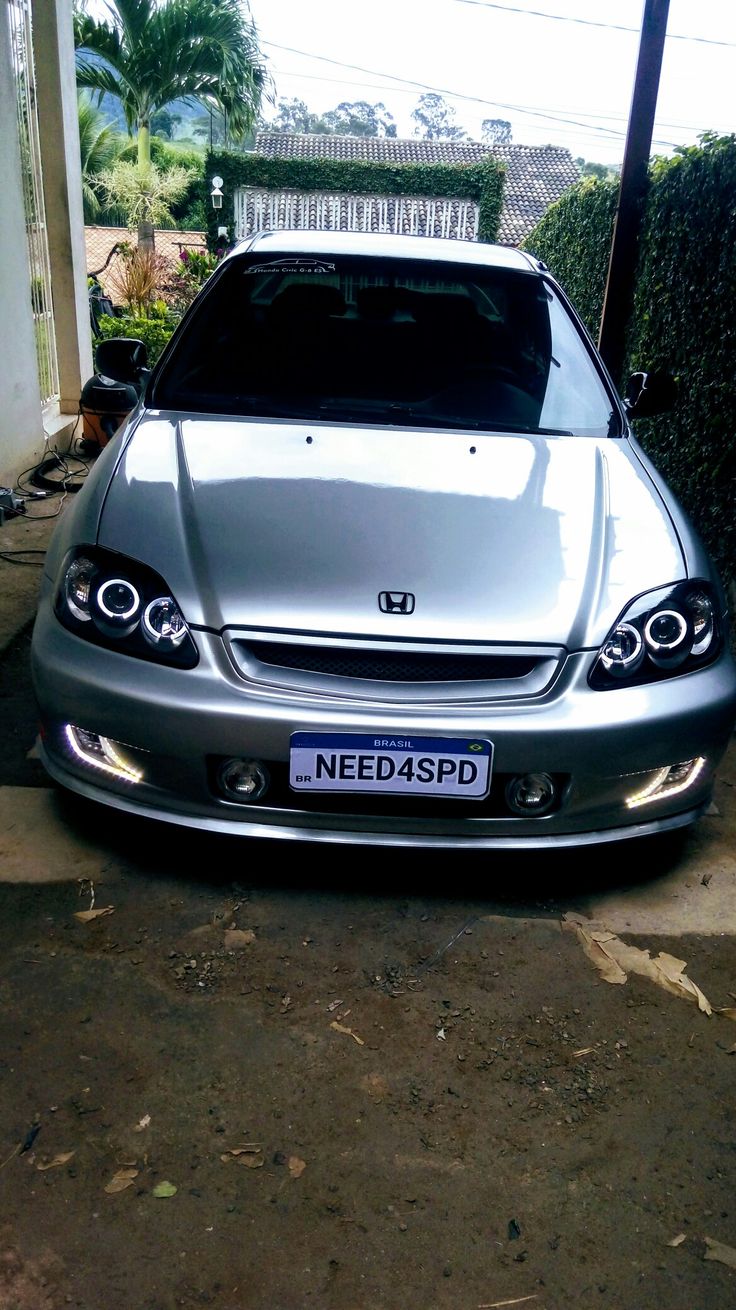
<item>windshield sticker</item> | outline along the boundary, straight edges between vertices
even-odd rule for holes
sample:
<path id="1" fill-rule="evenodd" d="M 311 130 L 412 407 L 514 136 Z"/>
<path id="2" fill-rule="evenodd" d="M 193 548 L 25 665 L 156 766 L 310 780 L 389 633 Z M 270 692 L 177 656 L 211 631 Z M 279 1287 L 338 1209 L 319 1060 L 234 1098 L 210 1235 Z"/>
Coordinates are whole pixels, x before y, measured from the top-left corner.
<path id="1" fill-rule="evenodd" d="M 252 265 L 243 271 L 248 274 L 268 273 L 299 274 L 320 274 L 335 273 L 336 267 L 334 263 L 313 259 L 283 258 L 260 264 Z"/>

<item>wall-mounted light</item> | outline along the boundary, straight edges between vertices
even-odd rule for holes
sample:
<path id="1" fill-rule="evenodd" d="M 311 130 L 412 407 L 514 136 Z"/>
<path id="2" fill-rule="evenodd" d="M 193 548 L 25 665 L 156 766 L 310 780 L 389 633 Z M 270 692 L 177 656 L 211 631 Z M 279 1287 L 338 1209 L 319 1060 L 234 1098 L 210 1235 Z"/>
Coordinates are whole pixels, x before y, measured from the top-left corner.
<path id="1" fill-rule="evenodd" d="M 223 192 L 222 193 L 223 179 L 219 176 L 214 176 L 211 180 L 212 187 L 211 194 L 211 200 L 213 208 L 217 210 L 222 208 Z"/>

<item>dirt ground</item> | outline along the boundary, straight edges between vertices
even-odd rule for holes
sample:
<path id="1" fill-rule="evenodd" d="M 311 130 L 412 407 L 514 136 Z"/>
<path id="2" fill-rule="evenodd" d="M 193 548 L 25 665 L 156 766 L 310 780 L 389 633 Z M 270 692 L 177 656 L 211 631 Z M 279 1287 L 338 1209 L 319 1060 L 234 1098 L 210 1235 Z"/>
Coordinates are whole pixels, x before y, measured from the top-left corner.
<path id="1" fill-rule="evenodd" d="M 716 794 L 718 809 L 687 842 L 528 858 L 389 852 L 215 839 L 137 821 L 49 793 L 36 761 L 26 759 L 35 724 L 26 670 L 27 632 L 10 647 L 0 668 L 6 729 L 0 792 L 7 802 L 0 846 L 0 919 L 0 1310 L 171 1310 L 206 1306 L 223 1310 L 467 1310 L 508 1304 L 536 1310 L 723 1310 L 736 1296 L 736 1269 L 705 1257 L 707 1237 L 736 1247 L 735 1023 L 634 974 L 618 985 L 604 981 L 565 916 L 602 917 L 635 947 L 676 955 L 715 1008 L 736 1001 L 733 895 L 734 767 L 724 773 Z M 53 881 L 31 886 L 15 877 L 31 849 Z M 676 933 L 667 915 L 684 905 Z M 111 909 L 83 923 L 79 911 Z"/>

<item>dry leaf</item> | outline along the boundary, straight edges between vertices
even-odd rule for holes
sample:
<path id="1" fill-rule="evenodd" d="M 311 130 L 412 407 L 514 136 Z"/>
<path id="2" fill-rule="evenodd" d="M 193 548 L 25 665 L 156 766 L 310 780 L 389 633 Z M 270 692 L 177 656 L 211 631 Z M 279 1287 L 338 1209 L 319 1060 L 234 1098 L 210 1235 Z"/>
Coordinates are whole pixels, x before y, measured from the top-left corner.
<path id="1" fill-rule="evenodd" d="M 731 1020 L 736 1020 L 736 1007 L 721 1007 L 714 1010 L 714 1012 L 723 1016 Z"/>
<path id="2" fill-rule="evenodd" d="M 252 944 L 256 939 L 256 935 L 253 930 L 227 929 L 224 934 L 224 947 L 227 949 L 236 949 L 245 947 Z"/>
<path id="3" fill-rule="evenodd" d="M 263 1167 L 264 1159 L 261 1146 L 255 1144 L 248 1144 L 228 1150 L 220 1156 L 221 1161 L 225 1163 L 233 1162 L 251 1169 Z"/>
<path id="4" fill-rule="evenodd" d="M 134 1127 L 133 1132 L 139 1133 L 145 1130 L 150 1125 L 151 1119 L 150 1114 L 146 1114 Z"/>
<path id="5" fill-rule="evenodd" d="M 661 951 L 655 959 L 651 958 L 649 952 L 623 942 L 614 934 L 600 925 L 576 915 L 566 914 L 562 926 L 575 932 L 585 952 L 598 969 L 603 979 L 609 983 L 621 984 L 626 982 L 629 974 L 645 977 L 676 996 L 695 1002 L 703 1014 L 712 1015 L 712 1007 L 700 988 L 685 974 L 686 962 Z"/>
<path id="6" fill-rule="evenodd" d="M 720 1262 L 736 1270 L 736 1249 L 717 1240 L 706 1236 L 705 1241 L 707 1249 L 703 1258 L 706 1260 L 712 1260 Z"/>
<path id="7" fill-rule="evenodd" d="M 124 1190 L 130 1186 L 138 1175 L 140 1170 L 133 1168 L 125 1168 L 117 1171 L 113 1177 L 104 1189 L 107 1194 L 115 1194 Z"/>
<path id="8" fill-rule="evenodd" d="M 82 923 L 86 923 L 113 913 L 115 907 L 111 906 L 107 906 L 83 911 L 75 912 L 74 918 Z"/>
<path id="9" fill-rule="evenodd" d="M 288 1160 L 288 1168 L 291 1176 L 296 1179 L 299 1178 L 306 1168 L 306 1161 L 296 1156 L 291 1156 Z"/>
<path id="10" fill-rule="evenodd" d="M 680 1233 L 666 1243 L 667 1246 L 675 1248 L 681 1245 L 686 1239 L 686 1233 Z"/>
<path id="11" fill-rule="evenodd" d="M 351 1036 L 356 1043 L 361 1046 L 365 1045 L 364 1040 L 359 1036 L 349 1027 L 343 1025 L 334 1019 L 329 1025 L 331 1029 L 346 1035 Z"/>
<path id="12" fill-rule="evenodd" d="M 251 1169 L 257 1169 L 263 1167 L 264 1163 L 264 1158 L 262 1154 L 255 1155 L 253 1154 L 245 1154 L 237 1157 L 237 1163 Z"/>
<path id="13" fill-rule="evenodd" d="M 72 1151 L 55 1155 L 50 1161 L 40 1163 L 36 1166 L 39 1171 L 45 1171 L 54 1168 L 63 1166 L 71 1160 L 75 1153 L 73 1150 Z"/>

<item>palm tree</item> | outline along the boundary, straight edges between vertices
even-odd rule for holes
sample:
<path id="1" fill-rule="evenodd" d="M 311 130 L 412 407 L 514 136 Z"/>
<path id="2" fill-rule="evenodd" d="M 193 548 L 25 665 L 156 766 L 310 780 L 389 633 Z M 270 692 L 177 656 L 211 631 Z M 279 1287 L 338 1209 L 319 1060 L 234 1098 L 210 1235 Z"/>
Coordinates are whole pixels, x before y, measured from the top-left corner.
<path id="1" fill-rule="evenodd" d="M 92 222 L 98 217 L 101 207 L 98 178 L 100 174 L 109 168 L 122 151 L 124 140 L 91 101 L 90 97 L 84 93 L 78 93 L 78 116 L 82 173 L 83 208 L 85 221 Z"/>
<path id="2" fill-rule="evenodd" d="M 137 157 L 142 183 L 151 172 L 150 140 L 152 115 L 178 99 L 215 108 L 226 115 L 232 135 L 241 135 L 253 125 L 259 108 L 264 78 L 256 32 L 240 0 L 107 0 L 107 18 L 99 21 L 78 7 L 74 19 L 78 85 L 99 93 L 112 95 L 121 102 L 130 134 L 137 131 Z M 143 222 L 139 227 L 139 244 L 153 245 L 153 225 Z"/>

